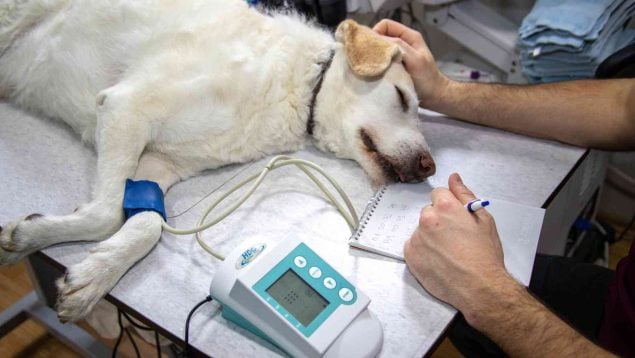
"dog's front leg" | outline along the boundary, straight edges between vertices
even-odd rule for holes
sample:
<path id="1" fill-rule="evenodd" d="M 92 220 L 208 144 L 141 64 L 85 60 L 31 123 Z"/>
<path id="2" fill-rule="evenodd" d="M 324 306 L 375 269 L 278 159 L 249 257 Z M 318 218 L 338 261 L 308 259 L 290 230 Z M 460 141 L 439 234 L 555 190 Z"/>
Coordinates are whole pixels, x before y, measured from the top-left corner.
<path id="1" fill-rule="evenodd" d="M 26 255 L 56 243 L 72 241 L 99 241 L 111 235 L 121 226 L 123 219 L 122 202 L 125 180 L 135 174 L 141 153 L 150 139 L 150 123 L 148 118 L 139 115 L 140 110 L 133 108 L 134 92 L 117 86 L 105 91 L 98 98 L 96 143 L 98 158 L 98 166 L 97 181 L 93 195 L 93 201 L 80 207 L 75 213 L 64 216 L 46 216 L 34 214 L 22 218 L 0 229 L 0 264 L 14 263 Z"/>
<path id="2" fill-rule="evenodd" d="M 75 321 L 82 318 L 89 313 L 97 302 L 108 293 L 131 266 L 148 253 L 160 238 L 162 218 L 158 213 L 148 211 L 140 213 L 128 219 L 118 232 L 108 239 L 99 243 L 82 262 L 69 267 L 65 275 L 57 281 L 59 295 L 56 308 L 61 321 Z"/>
<path id="3" fill-rule="evenodd" d="M 59 293 L 57 307 L 59 318 L 63 321 L 74 321 L 80 319 L 90 312 L 99 299 L 111 290 L 128 269 L 149 252 L 159 240 L 161 232 L 162 217 L 157 213 L 148 211 L 130 217 L 116 234 L 110 238 L 98 244 L 82 262 L 68 268 L 66 275 L 57 282 Z M 151 180 L 157 182 L 164 193 L 181 178 L 176 169 L 169 160 L 154 153 L 144 153 L 139 162 L 139 166 L 134 178 Z"/>

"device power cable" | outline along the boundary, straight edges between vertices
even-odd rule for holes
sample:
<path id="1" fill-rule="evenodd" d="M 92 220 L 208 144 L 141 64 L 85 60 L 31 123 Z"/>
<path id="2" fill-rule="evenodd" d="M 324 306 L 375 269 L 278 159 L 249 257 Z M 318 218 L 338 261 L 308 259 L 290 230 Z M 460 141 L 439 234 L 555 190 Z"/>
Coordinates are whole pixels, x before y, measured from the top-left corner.
<path id="1" fill-rule="evenodd" d="M 140 358 L 141 357 L 140 352 L 135 340 L 132 335 L 132 334 L 128 328 L 126 328 L 125 331 L 133 346 L 136 356 L 136 357 Z"/>
<path id="2" fill-rule="evenodd" d="M 157 350 L 157 357 L 161 357 L 162 354 L 161 349 L 159 336 L 158 331 L 149 327 L 145 326 L 143 326 L 130 317 L 126 312 L 122 311 L 121 312 L 128 322 L 136 328 L 140 330 L 151 332 L 154 334 L 155 346 Z"/>
<path id="3" fill-rule="evenodd" d="M 212 248 L 203 241 L 200 235 L 201 232 L 217 224 L 241 206 L 255 191 L 260 185 L 267 175 L 273 170 L 289 165 L 294 165 L 305 173 L 317 186 L 337 209 L 347 222 L 352 231 L 359 225 L 359 219 L 349 198 L 337 182 L 332 178 L 320 167 L 314 163 L 306 160 L 293 158 L 285 155 L 280 155 L 271 159 L 259 174 L 255 174 L 245 179 L 236 185 L 214 202 L 202 215 L 198 222 L 196 227 L 188 229 L 178 229 L 171 226 L 164 221 L 162 224 L 162 229 L 176 235 L 182 235 L 195 234 L 197 243 L 207 252 L 220 260 L 224 260 L 224 256 Z M 232 205 L 212 220 L 206 221 L 210 213 L 224 200 L 239 189 L 243 187 L 254 180 L 255 181 L 245 194 Z M 331 192 L 309 169 L 316 171 L 330 183 L 332 187 L 336 190 L 344 202 L 346 209 L 335 197 Z"/>
<path id="4" fill-rule="evenodd" d="M 122 316 L 133 326 L 138 329 L 146 331 L 152 331 L 154 334 L 155 345 L 157 352 L 157 357 L 161 358 L 162 354 L 159 336 L 157 330 L 151 328 L 146 326 L 141 325 L 134 320 L 125 312 L 119 309 L 118 310 L 118 318 L 119 334 L 112 352 L 112 358 L 116 357 L 117 354 L 124 335 L 124 333 L 128 336 L 135 351 L 137 357 L 140 357 L 140 352 L 135 340 L 129 330 L 123 327 Z"/>
<path id="5" fill-rule="evenodd" d="M 118 310 L 118 318 L 119 334 L 115 344 L 113 348 L 111 358 L 116 358 L 117 353 L 120 345 L 122 341 L 124 334 L 124 329 L 122 321 L 122 315 L 120 310 Z"/>
<path id="6" fill-rule="evenodd" d="M 136 343 L 132 335 L 128 329 L 123 327 L 122 318 L 122 314 L 125 315 L 119 308 L 118 311 L 118 324 L 120 331 L 116 342 L 112 352 L 112 358 L 115 358 L 117 354 L 125 332 L 126 336 L 127 335 L 133 347 L 137 358 L 140 358 L 140 352 Z M 131 322 L 129 318 L 127 318 L 130 323 Z"/>
<path id="7" fill-rule="evenodd" d="M 208 295 L 206 298 L 198 303 L 192 308 L 187 317 L 185 325 L 185 348 L 181 355 L 184 357 L 189 357 L 190 351 L 189 337 L 189 333 L 190 321 L 194 313 L 203 305 L 208 302 L 212 301 L 213 299 L 211 295 Z"/>

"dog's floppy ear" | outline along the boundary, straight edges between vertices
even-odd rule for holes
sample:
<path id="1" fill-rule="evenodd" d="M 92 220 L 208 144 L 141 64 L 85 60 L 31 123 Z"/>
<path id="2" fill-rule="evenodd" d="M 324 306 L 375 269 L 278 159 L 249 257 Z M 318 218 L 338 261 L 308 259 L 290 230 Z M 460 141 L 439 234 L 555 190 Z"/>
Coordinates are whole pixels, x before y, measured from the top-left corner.
<path id="1" fill-rule="evenodd" d="M 348 19 L 344 21 L 338 26 L 335 34 L 336 38 L 339 42 L 343 43 L 348 63 L 355 74 L 366 77 L 372 77 L 380 75 L 387 70 L 395 56 L 401 56 L 401 50 L 398 45 L 382 38 L 368 27 L 360 25 L 353 20 Z"/>

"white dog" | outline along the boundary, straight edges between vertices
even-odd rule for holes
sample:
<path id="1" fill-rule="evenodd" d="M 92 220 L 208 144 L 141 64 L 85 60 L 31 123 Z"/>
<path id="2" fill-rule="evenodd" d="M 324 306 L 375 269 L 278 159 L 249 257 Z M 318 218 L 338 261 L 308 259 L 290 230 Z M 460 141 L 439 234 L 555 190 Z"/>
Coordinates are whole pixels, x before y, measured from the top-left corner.
<path id="1" fill-rule="evenodd" d="M 423 135 L 417 130 L 417 98 L 410 78 L 400 62 L 400 48 L 352 21 L 344 21 L 333 35 L 294 14 L 264 14 L 238 0 L 9 0 L 0 5 L 0 93 L 17 105 L 63 121 L 96 147 L 98 172 L 92 201 L 68 216 L 29 215 L 0 228 L 0 264 L 10 264 L 35 251 L 56 243 L 78 240 L 102 241 L 82 262 L 69 268 L 65 277 L 59 280 L 58 314 L 61 320 L 75 320 L 85 316 L 135 262 L 149 252 L 161 235 L 162 216 L 149 210 L 124 221 L 122 203 L 126 177 L 156 181 L 164 193 L 173 184 L 207 169 L 254 160 L 270 154 L 301 149 L 307 135 L 312 135 L 317 146 L 340 157 L 357 160 L 376 184 L 392 181 L 417 182 L 434 173 L 435 167 Z"/>

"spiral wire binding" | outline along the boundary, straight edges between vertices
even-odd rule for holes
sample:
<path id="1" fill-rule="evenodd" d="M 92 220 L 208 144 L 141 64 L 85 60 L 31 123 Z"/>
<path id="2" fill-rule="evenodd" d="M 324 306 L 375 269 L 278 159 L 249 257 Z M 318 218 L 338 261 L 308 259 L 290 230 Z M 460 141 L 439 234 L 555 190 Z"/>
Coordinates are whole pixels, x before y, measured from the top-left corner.
<path id="1" fill-rule="evenodd" d="M 388 186 L 384 186 L 377 191 L 369 201 L 367 205 L 365 210 L 360 219 L 358 228 L 348 241 L 353 240 L 358 241 L 366 225 L 375 211 L 376 208 L 383 196 Z"/>

